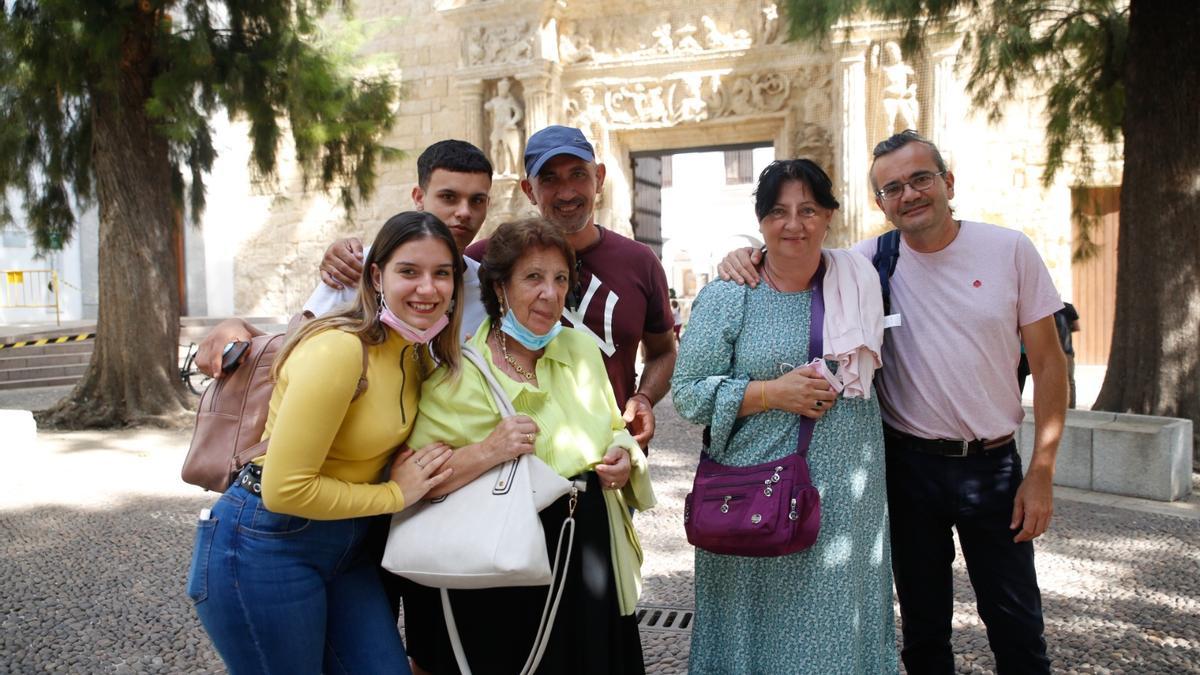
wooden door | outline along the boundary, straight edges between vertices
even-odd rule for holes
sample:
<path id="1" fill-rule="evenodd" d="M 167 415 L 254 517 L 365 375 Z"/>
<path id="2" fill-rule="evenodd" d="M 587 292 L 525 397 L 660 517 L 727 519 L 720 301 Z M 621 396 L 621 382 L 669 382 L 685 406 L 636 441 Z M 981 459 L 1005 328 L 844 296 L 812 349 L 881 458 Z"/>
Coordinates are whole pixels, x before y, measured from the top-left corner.
<path id="1" fill-rule="evenodd" d="M 662 208 L 661 193 L 663 182 L 663 159 L 656 155 L 636 155 L 632 158 L 634 178 L 632 227 L 635 239 L 648 245 L 661 260 L 663 246 L 661 219 Z"/>
<path id="2" fill-rule="evenodd" d="M 1091 187 L 1072 190 L 1073 214 L 1073 247 L 1077 248 L 1082 236 L 1081 226 L 1087 222 L 1092 252 L 1083 262 L 1073 262 L 1072 271 L 1074 294 L 1073 302 L 1080 316 L 1080 331 L 1073 336 L 1076 364 L 1107 365 L 1110 347 L 1115 309 L 1120 187 Z"/>

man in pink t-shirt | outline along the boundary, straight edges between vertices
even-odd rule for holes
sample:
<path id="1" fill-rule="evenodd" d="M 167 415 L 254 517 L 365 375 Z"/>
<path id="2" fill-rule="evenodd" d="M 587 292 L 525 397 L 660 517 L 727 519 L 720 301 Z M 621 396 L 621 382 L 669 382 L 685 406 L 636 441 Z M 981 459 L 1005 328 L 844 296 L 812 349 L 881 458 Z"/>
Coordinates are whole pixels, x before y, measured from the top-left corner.
<path id="1" fill-rule="evenodd" d="M 1066 364 L 1052 316 L 1063 304 L 1029 238 L 1017 231 L 954 218 L 950 206 L 955 181 L 934 145 L 910 131 L 886 139 L 875 148 L 871 177 L 878 205 L 901 233 L 899 258 L 890 281 L 892 312 L 900 315 L 900 325 L 890 329 L 884 347 L 882 376 L 877 380 L 885 427 L 894 578 L 901 607 L 904 661 L 908 672 L 953 674 L 954 664 L 950 643 L 953 598 L 951 564 L 955 554 L 950 527 L 956 528 L 999 673 L 1049 673 L 1032 541 L 1047 529 L 1053 510 L 1052 484 L 1056 454 L 1064 423 L 1067 394 Z M 1027 475 L 1023 475 L 1013 436 L 1024 416 L 1014 372 L 1024 341 L 1035 385 L 1035 446 Z M 867 240 L 854 248 L 871 258 L 879 241 Z"/>
<path id="2" fill-rule="evenodd" d="M 890 280 L 891 310 L 900 323 L 886 331 L 882 371 L 876 380 L 884 420 L 893 572 L 901 608 L 904 662 L 908 673 L 954 674 L 954 662 L 950 644 L 953 604 L 951 563 L 955 555 L 951 527 L 956 529 L 999 674 L 1050 672 L 1032 540 L 1046 531 L 1052 515 L 1054 463 L 1065 418 L 1067 394 L 1066 364 L 1052 315 L 1063 305 L 1035 248 L 1022 232 L 954 218 L 949 202 L 954 195 L 954 178 L 934 144 L 907 130 L 876 145 L 870 176 L 878 205 L 901 234 L 899 258 Z M 1035 448 L 1025 476 L 1013 436 L 1024 418 L 1015 373 L 1023 340 L 1034 379 Z M 756 282 L 752 256 L 736 251 L 719 267 L 723 277 Z M 853 248 L 869 258 L 875 256 L 879 239 L 869 239 Z"/>

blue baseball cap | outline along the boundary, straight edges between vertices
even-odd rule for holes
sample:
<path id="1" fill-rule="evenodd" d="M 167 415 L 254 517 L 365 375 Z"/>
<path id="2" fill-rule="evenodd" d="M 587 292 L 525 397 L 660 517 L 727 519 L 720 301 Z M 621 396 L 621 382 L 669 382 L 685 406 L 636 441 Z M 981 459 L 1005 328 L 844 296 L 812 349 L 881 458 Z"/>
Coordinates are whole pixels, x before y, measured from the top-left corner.
<path id="1" fill-rule="evenodd" d="M 567 154 L 577 157 L 589 162 L 595 161 L 595 152 L 593 147 L 580 130 L 576 128 L 556 125 L 543 128 L 530 136 L 527 142 L 524 157 L 527 178 L 534 178 L 546 162 L 558 155 Z"/>

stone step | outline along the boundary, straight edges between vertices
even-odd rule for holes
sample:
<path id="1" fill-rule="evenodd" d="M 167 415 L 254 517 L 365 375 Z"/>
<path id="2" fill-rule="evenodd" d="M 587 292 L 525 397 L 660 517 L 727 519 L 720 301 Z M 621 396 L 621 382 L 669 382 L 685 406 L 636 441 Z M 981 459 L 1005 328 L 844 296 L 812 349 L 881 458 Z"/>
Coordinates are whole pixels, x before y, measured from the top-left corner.
<path id="1" fill-rule="evenodd" d="M 25 381 L 34 381 L 47 379 L 74 378 L 67 381 L 74 381 L 83 375 L 87 367 L 87 362 L 74 364 L 58 364 L 13 368 L 0 370 L 0 382 Z"/>
<path id="2" fill-rule="evenodd" d="M 59 354 L 68 354 L 79 353 L 90 354 L 94 348 L 94 339 L 79 341 L 74 341 L 56 344 L 52 343 L 40 346 L 31 345 L 21 347 L 0 349 L 0 357 L 22 357 Z"/>
<path id="3" fill-rule="evenodd" d="M 89 363 L 91 356 L 91 351 L 73 351 L 26 354 L 24 349 L 0 351 L 0 372 L 17 369 L 44 366 L 84 364 Z"/>
<path id="4" fill-rule="evenodd" d="M 48 387 L 73 384 L 79 380 L 79 375 L 69 376 L 50 377 L 26 380 L 0 380 L 0 390 L 34 388 Z"/>
<path id="5" fill-rule="evenodd" d="M 44 338 L 53 338 L 66 335 L 74 336 L 79 334 L 96 332 L 96 324 L 92 322 L 72 322 L 69 326 L 39 328 L 15 326 L 0 326 L 0 344 Z M 190 341 L 198 342 L 217 324 L 230 317 L 220 316 L 180 317 L 180 341 L 186 344 Z M 269 328 L 275 332 L 282 332 L 291 317 L 285 316 L 257 316 L 245 318 L 248 322 L 265 330 Z"/>

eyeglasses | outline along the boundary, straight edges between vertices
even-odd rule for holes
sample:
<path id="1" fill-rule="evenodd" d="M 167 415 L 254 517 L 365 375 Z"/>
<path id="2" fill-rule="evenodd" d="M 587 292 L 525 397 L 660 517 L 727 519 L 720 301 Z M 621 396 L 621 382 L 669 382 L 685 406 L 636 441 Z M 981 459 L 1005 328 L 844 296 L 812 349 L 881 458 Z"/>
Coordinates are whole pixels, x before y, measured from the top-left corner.
<path id="1" fill-rule="evenodd" d="M 937 177 L 945 175 L 945 171 L 935 173 L 924 173 L 916 175 L 906 182 L 891 183 L 875 191 L 876 196 L 883 200 L 893 200 L 899 198 L 903 193 L 906 186 L 911 186 L 915 191 L 924 192 L 930 189 L 933 185 Z"/>

